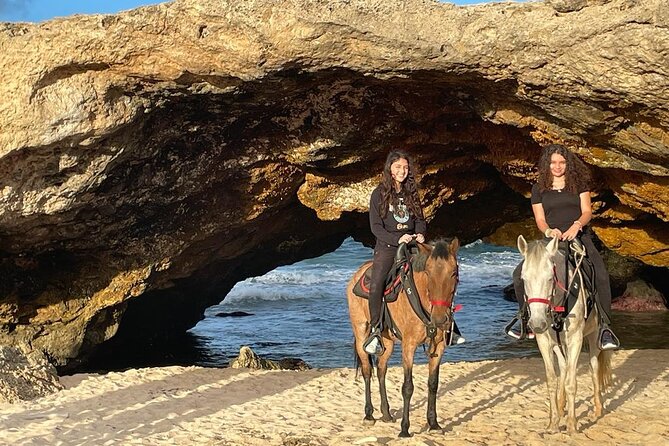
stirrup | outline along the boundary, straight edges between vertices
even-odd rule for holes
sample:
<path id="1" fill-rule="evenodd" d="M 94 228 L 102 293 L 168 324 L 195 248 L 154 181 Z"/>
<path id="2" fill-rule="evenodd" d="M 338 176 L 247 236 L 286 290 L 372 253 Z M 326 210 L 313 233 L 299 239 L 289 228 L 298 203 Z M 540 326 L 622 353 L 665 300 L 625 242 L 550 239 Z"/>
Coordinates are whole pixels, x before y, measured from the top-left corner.
<path id="1" fill-rule="evenodd" d="M 521 325 L 520 334 L 513 329 L 514 325 L 519 321 L 518 315 L 512 319 L 510 323 L 505 326 L 504 331 L 506 335 L 514 339 L 519 340 L 529 339 L 531 340 L 535 339 L 535 334 L 531 331 L 525 329 L 525 323 L 521 319 Z"/>
<path id="2" fill-rule="evenodd" d="M 463 336 L 456 333 L 452 333 L 450 341 L 450 345 L 460 345 L 465 343 L 467 339 Z"/>
<path id="3" fill-rule="evenodd" d="M 600 350 L 614 350 L 620 348 L 620 341 L 610 328 L 605 326 L 605 327 L 600 328 L 598 339 L 598 345 Z M 610 335 L 610 339 L 608 339 L 605 343 L 603 338 L 606 331 Z"/>
<path id="4" fill-rule="evenodd" d="M 453 319 L 451 326 L 451 329 L 445 333 L 445 340 L 447 346 L 458 345 L 464 344 L 466 342 L 466 338 L 461 334 L 457 325 Z"/>
<path id="5" fill-rule="evenodd" d="M 381 339 L 381 331 L 378 327 L 371 330 L 370 334 L 363 344 L 363 348 L 367 354 L 380 356 L 385 352 L 385 348 Z"/>

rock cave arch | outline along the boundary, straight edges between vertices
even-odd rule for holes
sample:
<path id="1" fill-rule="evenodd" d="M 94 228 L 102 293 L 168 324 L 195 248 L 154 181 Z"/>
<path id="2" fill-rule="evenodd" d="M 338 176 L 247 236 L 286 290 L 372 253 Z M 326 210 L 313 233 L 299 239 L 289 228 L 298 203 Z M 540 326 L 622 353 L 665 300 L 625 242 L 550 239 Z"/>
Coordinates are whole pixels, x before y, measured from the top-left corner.
<path id="1" fill-rule="evenodd" d="M 334 250 L 346 236 L 369 242 L 366 212 L 367 200 L 388 148 L 401 147 L 413 153 L 419 167 L 431 236 L 456 235 L 466 242 L 489 235 L 504 241 L 531 227 L 526 198 L 534 178 L 533 167 L 541 144 L 563 142 L 591 165 L 597 184 L 595 231 L 606 247 L 640 265 L 648 265 L 659 287 L 667 288 L 665 269 L 669 263 L 669 208 L 667 54 L 666 24 L 669 20 L 659 0 L 622 8 L 620 0 L 560 13 L 546 3 L 463 7 L 418 1 L 383 6 L 360 0 L 336 3 L 297 0 L 280 4 L 180 0 L 109 16 L 82 16 L 38 24 L 5 24 L 1 38 L 5 101 L 1 106 L 0 165 L 2 212 L 0 216 L 0 342 L 20 343 L 44 352 L 61 369 L 75 368 L 102 345 L 121 353 L 127 345 L 152 342 L 187 330 L 238 281 L 281 265 Z M 625 44 L 648 49 L 629 57 Z"/>

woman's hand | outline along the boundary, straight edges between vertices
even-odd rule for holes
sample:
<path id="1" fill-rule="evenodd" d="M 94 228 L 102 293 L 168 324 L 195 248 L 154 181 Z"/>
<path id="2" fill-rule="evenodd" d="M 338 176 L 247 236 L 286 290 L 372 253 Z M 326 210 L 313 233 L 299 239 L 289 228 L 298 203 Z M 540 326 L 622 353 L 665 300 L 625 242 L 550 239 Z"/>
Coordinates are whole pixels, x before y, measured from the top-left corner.
<path id="1" fill-rule="evenodd" d="M 560 237 L 561 240 L 566 240 L 570 241 L 574 239 L 578 234 L 581 228 L 581 226 L 580 226 L 575 223 L 566 231 Z"/>
<path id="2" fill-rule="evenodd" d="M 545 232 L 544 235 L 549 238 L 555 238 L 553 237 L 561 238 L 563 234 L 562 233 L 559 229 L 555 228 L 551 229 L 552 228 L 548 228 Z"/>
<path id="3" fill-rule="evenodd" d="M 419 243 L 423 243 L 425 242 L 425 238 L 423 234 L 419 233 L 414 235 L 415 240 Z"/>
<path id="4" fill-rule="evenodd" d="M 399 239 L 399 244 L 404 243 L 409 243 L 413 240 L 413 236 L 409 234 L 403 234 Z"/>

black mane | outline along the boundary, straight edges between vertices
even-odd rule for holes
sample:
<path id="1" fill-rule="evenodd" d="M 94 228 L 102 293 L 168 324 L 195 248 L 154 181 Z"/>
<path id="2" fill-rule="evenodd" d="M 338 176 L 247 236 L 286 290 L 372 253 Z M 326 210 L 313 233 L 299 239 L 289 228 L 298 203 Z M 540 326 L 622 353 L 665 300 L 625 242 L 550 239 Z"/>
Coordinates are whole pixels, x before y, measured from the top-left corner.
<path id="1" fill-rule="evenodd" d="M 424 271 L 427 260 L 430 257 L 447 259 L 451 256 L 450 245 L 453 239 L 439 239 L 429 244 L 434 247 L 429 254 L 421 251 L 413 256 L 412 265 L 414 271 Z"/>

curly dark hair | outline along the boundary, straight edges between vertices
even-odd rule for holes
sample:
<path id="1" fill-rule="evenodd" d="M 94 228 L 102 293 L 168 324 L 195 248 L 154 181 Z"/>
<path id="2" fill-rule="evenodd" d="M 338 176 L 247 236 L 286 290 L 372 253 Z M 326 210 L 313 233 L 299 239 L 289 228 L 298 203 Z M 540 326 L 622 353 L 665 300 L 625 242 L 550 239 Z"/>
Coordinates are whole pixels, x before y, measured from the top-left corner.
<path id="1" fill-rule="evenodd" d="M 551 160 L 551 156 L 556 153 L 564 157 L 566 161 L 565 180 L 565 189 L 570 192 L 578 194 L 589 189 L 591 178 L 590 172 L 584 162 L 564 146 L 559 144 L 551 144 L 544 147 L 538 163 L 538 186 L 542 192 L 548 190 L 552 189 L 553 181 L 553 176 L 550 169 Z"/>
<path id="2" fill-rule="evenodd" d="M 406 205 L 414 216 L 423 218 L 423 214 L 419 196 L 417 182 L 414 175 L 415 171 L 413 161 L 404 151 L 396 150 L 392 150 L 388 155 L 385 162 L 380 185 L 381 189 L 380 215 L 385 218 L 391 203 L 395 208 L 398 203 L 398 192 L 395 191 L 394 182 L 391 173 L 391 165 L 399 159 L 403 159 L 407 160 L 409 167 L 407 178 L 401 185 Z"/>

